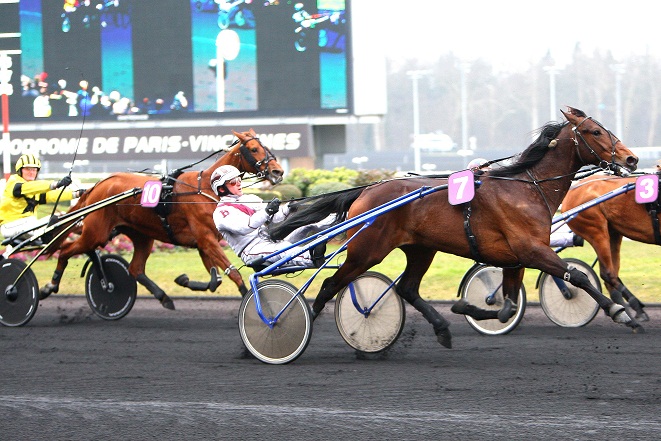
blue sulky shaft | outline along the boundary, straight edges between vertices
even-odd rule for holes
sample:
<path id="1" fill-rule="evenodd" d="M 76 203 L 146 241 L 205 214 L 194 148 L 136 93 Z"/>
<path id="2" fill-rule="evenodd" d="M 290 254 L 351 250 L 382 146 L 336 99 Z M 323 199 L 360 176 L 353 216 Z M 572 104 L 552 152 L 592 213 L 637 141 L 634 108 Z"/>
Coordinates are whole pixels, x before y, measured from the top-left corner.
<path id="1" fill-rule="evenodd" d="M 553 217 L 552 224 L 555 224 L 561 222 L 567 222 L 573 219 L 582 211 L 592 207 L 634 189 L 635 187 L 635 183 L 628 183 L 620 187 L 582 204 L 564 213 Z"/>
<path id="2" fill-rule="evenodd" d="M 447 189 L 448 184 L 432 187 L 426 186 L 422 187 L 350 219 L 344 221 L 323 231 L 306 238 L 261 258 L 261 261 L 267 260 L 295 247 L 304 246 L 305 250 L 309 250 L 351 229 L 362 225 L 361 230 L 368 227 L 377 217 L 435 192 Z M 269 275 L 288 262 L 296 256 L 285 256 L 267 267 L 250 275 L 249 282 L 255 297 L 257 312 L 260 317 L 269 327 L 273 327 L 279 317 L 294 300 L 295 296 L 287 303 L 275 317 L 267 318 L 262 311 L 257 288 L 258 278 L 264 275 Z M 323 264 L 297 293 L 298 296 L 305 291 L 319 272 L 327 264 Z M 344 250 L 352 238 L 350 238 L 333 256 Z"/>

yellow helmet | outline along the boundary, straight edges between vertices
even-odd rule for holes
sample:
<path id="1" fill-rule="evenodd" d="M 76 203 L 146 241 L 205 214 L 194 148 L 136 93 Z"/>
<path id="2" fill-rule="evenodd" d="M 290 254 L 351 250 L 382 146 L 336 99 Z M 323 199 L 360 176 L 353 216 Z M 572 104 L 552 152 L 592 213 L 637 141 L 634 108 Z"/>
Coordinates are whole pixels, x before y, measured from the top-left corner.
<path id="1" fill-rule="evenodd" d="M 39 169 L 42 167 L 41 162 L 37 156 L 32 154 L 24 154 L 20 156 L 15 165 L 16 172 L 20 172 L 21 169 L 25 167 L 33 167 Z"/>

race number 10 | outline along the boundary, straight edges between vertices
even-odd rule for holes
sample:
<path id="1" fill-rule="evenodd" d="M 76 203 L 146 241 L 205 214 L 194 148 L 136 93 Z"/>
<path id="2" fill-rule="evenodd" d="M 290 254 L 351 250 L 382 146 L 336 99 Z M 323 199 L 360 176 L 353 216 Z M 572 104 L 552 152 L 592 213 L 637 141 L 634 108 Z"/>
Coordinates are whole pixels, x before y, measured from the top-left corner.
<path id="1" fill-rule="evenodd" d="M 635 190 L 635 196 L 636 202 L 640 204 L 653 202 L 657 200 L 658 196 L 659 179 L 658 175 L 654 174 L 650 175 L 644 175 L 637 178 Z"/>
<path id="2" fill-rule="evenodd" d="M 148 181 L 144 183 L 141 199 L 141 206 L 149 208 L 154 207 L 159 203 L 162 187 L 162 181 Z"/>
<path id="3" fill-rule="evenodd" d="M 455 205 L 471 201 L 475 194 L 475 185 L 473 172 L 470 170 L 465 170 L 451 174 L 448 179 L 448 198 L 450 204 Z"/>

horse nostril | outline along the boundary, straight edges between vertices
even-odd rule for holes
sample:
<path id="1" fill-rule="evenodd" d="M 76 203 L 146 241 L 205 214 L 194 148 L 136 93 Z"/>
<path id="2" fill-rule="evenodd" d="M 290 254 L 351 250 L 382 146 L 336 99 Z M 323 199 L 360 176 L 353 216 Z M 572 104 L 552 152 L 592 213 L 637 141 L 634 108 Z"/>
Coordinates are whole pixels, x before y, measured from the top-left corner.
<path id="1" fill-rule="evenodd" d="M 639 160 L 637 157 L 633 156 L 628 156 L 626 160 L 627 165 L 632 166 L 636 166 Z"/>
<path id="2" fill-rule="evenodd" d="M 272 174 L 276 176 L 282 176 L 284 173 L 284 171 L 279 169 L 274 169 L 273 171 L 272 169 Z"/>

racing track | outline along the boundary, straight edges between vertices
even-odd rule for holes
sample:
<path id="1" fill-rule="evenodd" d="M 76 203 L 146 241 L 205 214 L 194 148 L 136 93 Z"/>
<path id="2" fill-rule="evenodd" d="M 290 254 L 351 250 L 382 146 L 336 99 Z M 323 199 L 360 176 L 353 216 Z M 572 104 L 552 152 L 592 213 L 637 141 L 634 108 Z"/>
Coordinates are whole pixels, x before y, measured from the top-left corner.
<path id="1" fill-rule="evenodd" d="M 437 344 L 431 326 L 416 312 L 409 309 L 403 335 L 386 356 L 360 358 L 342 340 L 334 324 L 331 304 L 315 323 L 312 340 L 306 352 L 292 364 L 281 366 L 266 365 L 242 355 L 236 316 L 238 300 L 176 299 L 177 311 L 164 310 L 153 298 L 139 298 L 129 316 L 114 323 L 93 316 L 83 297 L 54 296 L 42 302 L 33 320 L 22 328 L 0 328 L 0 439 L 42 439 L 53 440 L 90 439 L 145 440 L 286 439 L 320 440 L 447 439 L 618 439 L 657 440 L 661 431 L 661 308 L 648 308 L 651 320 L 641 336 L 599 314 L 587 327 L 576 329 L 560 328 L 550 322 L 537 306 L 530 306 L 522 323 L 511 335 L 488 337 L 476 333 L 462 318 L 450 313 L 448 304 L 434 304 L 452 323 L 454 349 L 448 350 Z"/>

